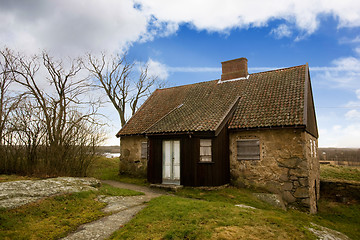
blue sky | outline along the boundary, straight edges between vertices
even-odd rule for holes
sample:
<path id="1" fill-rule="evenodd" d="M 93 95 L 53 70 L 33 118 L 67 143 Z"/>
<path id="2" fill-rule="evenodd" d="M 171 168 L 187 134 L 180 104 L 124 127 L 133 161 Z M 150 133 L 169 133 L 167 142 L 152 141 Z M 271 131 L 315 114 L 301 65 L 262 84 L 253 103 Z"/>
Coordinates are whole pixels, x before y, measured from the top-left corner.
<path id="1" fill-rule="evenodd" d="M 105 51 L 112 53 L 127 51 L 130 59 L 140 62 L 149 63 L 151 72 L 172 86 L 217 79 L 221 76 L 221 62 L 241 57 L 248 58 L 249 73 L 284 67 L 289 67 L 309 63 L 320 138 L 319 147 L 360 147 L 360 1 L 305 0 L 301 1 L 263 1 L 207 0 L 192 1 L 138 0 L 107 1 L 83 0 L 74 1 L 66 0 L 60 2 L 40 0 L 31 3 L 25 1 L 0 1 L 0 44 L 30 53 L 46 49 L 58 57 L 81 55 L 89 51 L 94 52 Z M 115 110 L 108 106 L 106 112 L 110 123 L 108 144 L 117 144 L 118 140 L 112 136 L 120 126 Z"/>

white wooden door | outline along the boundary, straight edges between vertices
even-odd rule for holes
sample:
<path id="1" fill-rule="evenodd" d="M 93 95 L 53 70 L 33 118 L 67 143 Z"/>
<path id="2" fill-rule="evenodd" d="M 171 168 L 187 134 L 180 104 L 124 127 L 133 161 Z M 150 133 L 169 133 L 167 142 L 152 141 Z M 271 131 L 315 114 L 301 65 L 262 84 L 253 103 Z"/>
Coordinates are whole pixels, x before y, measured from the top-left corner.
<path id="1" fill-rule="evenodd" d="M 175 184 L 179 185 L 180 183 L 180 141 L 178 140 L 164 140 L 163 143 L 163 184 Z"/>

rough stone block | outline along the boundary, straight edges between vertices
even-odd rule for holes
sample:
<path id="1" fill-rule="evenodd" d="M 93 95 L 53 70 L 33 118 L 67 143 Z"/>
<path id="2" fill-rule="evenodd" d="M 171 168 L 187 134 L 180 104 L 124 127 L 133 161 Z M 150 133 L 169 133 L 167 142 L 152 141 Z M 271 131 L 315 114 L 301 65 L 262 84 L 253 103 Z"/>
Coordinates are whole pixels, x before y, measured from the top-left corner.
<path id="1" fill-rule="evenodd" d="M 280 167 L 293 168 L 295 168 L 297 165 L 299 161 L 300 163 L 301 159 L 297 157 L 293 157 L 291 158 L 279 158 L 278 157 L 277 162 Z"/>
<path id="2" fill-rule="evenodd" d="M 299 182 L 301 186 L 306 186 L 304 187 L 309 186 L 308 181 L 308 179 L 306 178 L 299 178 Z"/>
<path id="3" fill-rule="evenodd" d="M 305 159 L 301 161 L 300 161 L 298 165 L 298 168 L 304 170 L 308 170 L 308 164 L 306 159 Z"/>
<path id="4" fill-rule="evenodd" d="M 302 203 L 309 206 L 310 204 L 310 198 L 304 198 L 306 199 L 302 199 L 301 202 Z"/>
<path id="5" fill-rule="evenodd" d="M 292 180 L 298 180 L 298 177 L 296 176 L 290 176 L 289 179 Z"/>
<path id="6" fill-rule="evenodd" d="M 279 182 L 271 181 L 269 181 L 265 183 L 265 188 L 269 191 L 275 193 L 280 193 L 281 191 L 281 186 Z"/>
<path id="7" fill-rule="evenodd" d="M 279 180 L 285 182 L 289 180 L 288 174 L 281 174 L 279 178 Z"/>
<path id="8" fill-rule="evenodd" d="M 292 203 L 296 201 L 296 199 L 292 194 L 290 191 L 284 191 L 282 194 L 283 200 L 288 203 Z"/>
<path id="9" fill-rule="evenodd" d="M 305 187 L 301 187 L 297 188 L 294 194 L 294 197 L 299 198 L 309 198 L 309 189 Z"/>
<path id="10" fill-rule="evenodd" d="M 305 170 L 300 168 L 296 168 L 298 169 L 290 169 L 289 174 L 294 176 L 301 177 L 307 177 L 308 175 L 308 171 Z"/>
<path id="11" fill-rule="evenodd" d="M 293 185 L 292 182 L 285 182 L 282 186 L 282 190 L 284 191 L 288 191 L 293 189 Z"/>

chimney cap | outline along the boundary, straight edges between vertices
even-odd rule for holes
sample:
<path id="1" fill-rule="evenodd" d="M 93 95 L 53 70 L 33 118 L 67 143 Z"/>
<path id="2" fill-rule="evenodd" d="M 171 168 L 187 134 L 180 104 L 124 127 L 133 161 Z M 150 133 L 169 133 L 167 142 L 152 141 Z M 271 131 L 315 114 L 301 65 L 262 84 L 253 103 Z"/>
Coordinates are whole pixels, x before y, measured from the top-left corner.
<path id="1" fill-rule="evenodd" d="M 244 57 L 242 57 L 240 58 L 234 59 L 221 62 L 221 64 L 225 64 L 224 63 L 226 64 L 227 63 L 240 61 L 244 61 L 244 59 L 247 63 L 248 59 Z"/>

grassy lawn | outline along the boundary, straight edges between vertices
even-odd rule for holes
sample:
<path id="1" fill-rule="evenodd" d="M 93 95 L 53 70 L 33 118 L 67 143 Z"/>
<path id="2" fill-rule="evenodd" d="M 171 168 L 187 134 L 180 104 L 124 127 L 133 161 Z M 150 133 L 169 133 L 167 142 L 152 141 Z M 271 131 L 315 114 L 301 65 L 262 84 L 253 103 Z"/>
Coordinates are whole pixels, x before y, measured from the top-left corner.
<path id="1" fill-rule="evenodd" d="M 323 180 L 344 181 L 360 182 L 360 167 L 339 166 L 331 165 L 322 165 L 320 166 L 321 172 L 321 179 Z"/>
<path id="2" fill-rule="evenodd" d="M 47 198 L 15 209 L 8 210 L 0 209 L 0 239 L 57 239 L 66 236 L 68 232 L 75 230 L 80 225 L 84 223 L 93 221 L 107 215 L 100 210 L 106 205 L 96 200 L 97 195 L 122 196 L 129 196 L 143 194 L 131 190 L 114 188 L 109 185 L 103 184 L 98 191 L 91 191 L 69 194 Z"/>
<path id="3" fill-rule="evenodd" d="M 213 191 L 186 188 L 175 194 L 178 196 L 164 196 L 151 200 L 148 206 L 129 223 L 112 235 L 111 239 L 317 239 L 314 235 L 307 230 L 311 222 L 339 231 L 354 239 L 360 239 L 360 205 L 345 205 L 322 200 L 319 204 L 320 208 L 317 216 L 295 210 L 282 211 L 256 199 L 249 190 L 229 188 Z M 235 204 L 245 204 L 258 209 L 250 209 L 236 207 Z"/>
<path id="4" fill-rule="evenodd" d="M 310 222 L 342 232 L 352 239 L 360 239 L 360 204 L 348 205 L 329 201 L 325 199 L 320 199 L 318 215 L 313 215 L 295 210 L 283 211 L 259 200 L 253 196 L 251 190 L 229 187 L 222 189 L 210 191 L 193 188 L 183 188 L 173 195 L 167 195 L 151 200 L 146 208 L 138 214 L 127 224 L 112 235 L 111 239 L 317 239 L 307 228 L 311 226 Z M 90 191 L 53 197 L 12 210 L 0 210 L 0 239 L 57 239 L 76 229 L 81 224 L 95 220 L 106 215 L 100 210 L 106 205 L 95 200 L 98 195 L 123 196 L 142 194 L 128 190 L 119 189 L 103 184 L 97 193 Z M 88 172 L 89 176 L 105 180 L 114 180 L 141 185 L 147 185 L 146 180 L 127 176 L 118 176 L 119 158 L 98 157 Z M 321 179 L 356 181 L 360 182 L 360 168 L 321 165 Z M 0 175 L 0 181 L 10 181 L 28 179 L 23 177 Z M 234 205 L 243 204 L 254 207 L 257 209 L 240 208 Z"/>
<path id="5" fill-rule="evenodd" d="M 115 158 L 97 157 L 94 161 L 89 170 L 88 171 L 88 176 L 103 180 L 113 180 L 145 186 L 148 185 L 147 180 L 144 178 L 138 178 L 125 175 L 118 175 L 119 169 L 119 158 Z"/>

